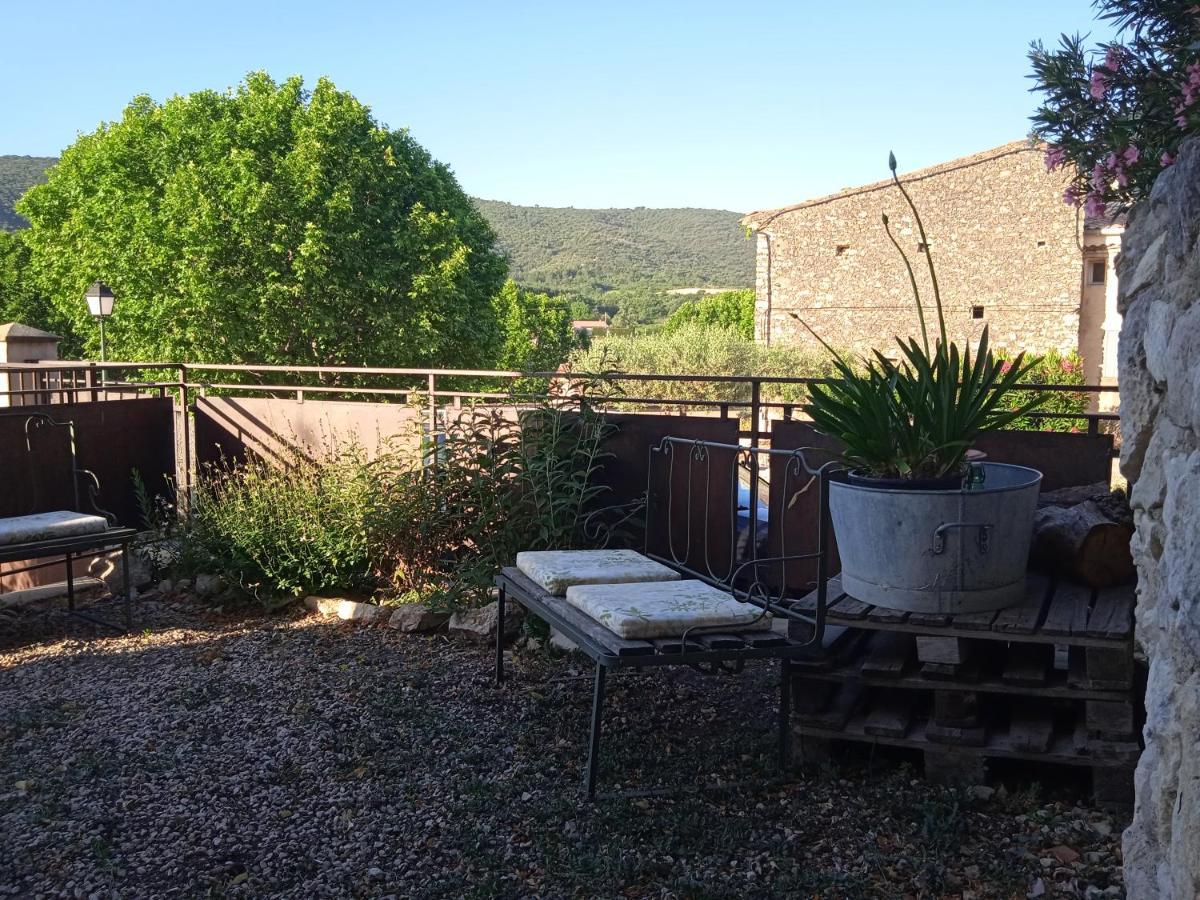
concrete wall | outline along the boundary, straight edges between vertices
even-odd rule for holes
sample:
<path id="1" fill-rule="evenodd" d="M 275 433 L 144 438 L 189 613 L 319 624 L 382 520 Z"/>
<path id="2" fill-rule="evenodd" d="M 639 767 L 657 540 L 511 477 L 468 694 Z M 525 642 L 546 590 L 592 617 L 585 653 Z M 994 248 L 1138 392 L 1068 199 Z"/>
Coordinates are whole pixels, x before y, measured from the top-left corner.
<path id="1" fill-rule="evenodd" d="M 1119 348 L 1123 472 L 1133 486 L 1131 496 L 1135 519 L 1134 557 L 1138 567 L 1137 636 L 1149 659 L 1144 736 L 1146 748 L 1137 768 L 1134 821 L 1124 836 L 1125 881 L 1130 898 L 1200 898 L 1200 248 L 1200 140 L 1194 139 L 1182 148 L 1177 163 L 1159 177 L 1150 198 L 1131 211 L 1120 264 L 1120 311 L 1125 315 Z"/>
<path id="2" fill-rule="evenodd" d="M 986 323 L 994 346 L 1014 350 L 1077 349 L 1080 328 L 1081 236 L 1076 210 L 1061 201 L 1065 180 L 1061 173 L 1046 173 L 1041 151 L 1019 142 L 902 177 L 924 219 L 953 339 L 975 341 Z M 880 221 L 886 211 L 898 240 L 910 257 L 927 304 L 933 300 L 916 225 L 897 189 L 887 181 L 780 211 L 751 214 L 746 220 L 757 228 L 756 327 L 760 340 L 816 347 L 816 343 L 789 313 L 799 313 L 829 344 L 858 351 L 893 348 L 895 334 L 917 334 L 917 321 L 908 276 Z"/>

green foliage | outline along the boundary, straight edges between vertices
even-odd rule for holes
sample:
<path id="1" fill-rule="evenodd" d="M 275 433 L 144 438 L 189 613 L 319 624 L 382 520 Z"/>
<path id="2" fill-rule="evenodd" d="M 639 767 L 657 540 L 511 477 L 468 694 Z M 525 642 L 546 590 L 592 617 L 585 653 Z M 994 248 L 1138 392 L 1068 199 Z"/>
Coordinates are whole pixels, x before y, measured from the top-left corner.
<path id="1" fill-rule="evenodd" d="M 204 471 L 194 491 L 189 522 L 182 546 L 184 570 L 216 573 L 267 603 L 309 592 L 370 586 L 372 570 L 366 521 L 379 484 L 398 463 L 396 455 L 387 453 L 371 462 L 358 449 L 352 448 L 336 458 L 316 461 L 297 453 L 281 467 L 253 457 L 240 466 L 228 461 Z"/>
<path id="2" fill-rule="evenodd" d="M 22 232 L 10 232 L 0 231 L 0 323 L 18 322 L 62 335 L 69 333 L 67 324 L 34 283 L 29 265 L 30 253 Z"/>
<path id="3" fill-rule="evenodd" d="M 615 335 L 593 341 L 592 347 L 572 354 L 570 366 L 574 372 L 598 372 L 607 364 L 621 371 L 651 374 L 713 376 L 828 377 L 834 370 L 825 355 L 789 347 L 766 348 L 732 329 L 716 328 L 685 322 L 672 329 L 647 334 Z M 653 396 L 670 402 L 693 399 L 725 402 L 749 402 L 751 385 L 725 382 L 621 382 L 618 374 L 617 381 L 622 393 L 637 396 Z M 807 394 L 802 386 L 766 384 L 763 390 L 763 399 L 798 402 Z"/>
<path id="4" fill-rule="evenodd" d="M 488 200 L 474 201 L 492 225 L 510 262 L 513 277 L 522 285 L 552 293 L 570 291 L 590 299 L 598 306 L 625 308 L 626 303 L 637 304 L 665 288 L 712 286 L 738 288 L 752 284 L 754 272 L 754 248 L 739 226 L 739 213 L 721 210 L 695 209 L 591 209 L 528 207 Z M 649 319 L 639 315 L 636 321 L 660 321 L 672 310 L 665 308 Z"/>
<path id="5" fill-rule="evenodd" d="M 874 477 L 923 479 L 955 475 L 965 471 L 965 455 L 978 434 L 1010 425 L 1040 403 L 1038 396 L 1018 403 L 1015 408 L 1004 406 L 1005 394 L 1027 374 L 1033 364 L 1019 356 L 1010 362 L 1000 362 L 988 349 L 988 329 L 984 328 L 974 357 L 968 347 L 961 351 L 948 338 L 932 252 L 925 253 L 935 300 L 938 330 L 932 349 L 917 283 L 907 255 L 891 233 L 887 216 L 883 216 L 885 231 L 902 258 L 910 278 L 922 339 L 899 339 L 901 358 L 898 364 L 877 351 L 857 368 L 826 344 L 839 377 L 825 385 L 812 385 L 805 411 L 820 431 L 842 441 L 844 462 Z M 918 210 L 896 175 L 896 160 L 890 155 L 889 162 L 894 181 L 914 215 L 923 246 L 929 245 Z"/>
<path id="6" fill-rule="evenodd" d="M 1066 167 L 1073 182 L 1066 199 L 1077 204 L 1086 203 L 1089 216 L 1103 214 L 1107 204 L 1127 205 L 1147 196 L 1160 170 L 1171 163 L 1182 140 L 1200 129 L 1200 20 L 1193 0 L 1093 0 L 1098 17 L 1115 25 L 1120 40 L 1090 48 L 1081 35 L 1063 35 L 1058 48 L 1048 49 L 1036 41 L 1029 52 L 1036 92 L 1042 93 L 1042 103 L 1032 118 L 1035 135 L 1048 142 L 1047 167 Z"/>
<path id="7" fill-rule="evenodd" d="M 551 372 L 556 370 L 576 347 L 581 346 L 582 338 L 572 329 L 572 312 L 567 303 L 559 299 L 519 288 L 509 279 L 496 298 L 497 315 L 504 337 L 497 365 L 500 369 L 527 372 Z"/>
<path id="8" fill-rule="evenodd" d="M 1061 385 L 1083 385 L 1085 381 L 1082 360 L 1076 351 L 1066 355 L 1051 350 L 1031 364 L 1023 381 L 1034 384 Z M 1078 416 L 1088 410 L 1089 394 L 1072 391 L 1013 391 L 1003 397 L 1001 405 L 1010 410 L 1018 410 L 1032 399 L 1036 401 L 1038 412 Z M 1086 421 L 1080 418 L 1055 418 L 1051 419 L 1021 415 L 1006 426 L 1013 429 L 1070 432 L 1083 430 Z M 1009 357 L 1001 351 L 994 355 L 1004 365 L 1010 362 Z"/>
<path id="9" fill-rule="evenodd" d="M 482 602 L 496 570 L 525 549 L 572 549 L 586 546 L 585 518 L 605 489 L 593 479 L 605 456 L 601 447 L 611 428 L 587 401 L 550 401 L 518 412 L 512 407 L 471 407 L 450 427 L 426 466 L 406 470 L 384 487 L 372 509 L 369 529 L 380 574 L 396 594 L 418 594 L 435 605 L 453 608 Z"/>
<path id="10" fill-rule="evenodd" d="M 685 303 L 671 313 L 664 325 L 664 331 L 671 333 L 688 323 L 713 328 L 731 329 L 746 339 L 754 339 L 755 295 L 753 289 L 709 294 Z"/>
<path id="11" fill-rule="evenodd" d="M 14 208 L 17 201 L 30 187 L 45 180 L 47 170 L 56 162 L 56 158 L 7 155 L 0 155 L 0 231 L 18 229 L 26 226 L 27 222 L 15 212 Z"/>
<path id="12" fill-rule="evenodd" d="M 110 356 L 135 359 L 342 365 L 480 365 L 492 362 L 501 338 L 492 302 L 507 273 L 490 229 L 453 177 L 405 132 L 378 125 L 367 107 L 323 78 L 310 93 L 297 77 L 278 84 L 262 73 L 252 73 L 233 92 L 204 91 L 158 103 L 142 95 L 129 104 L 120 120 L 78 138 L 48 175 L 17 204 L 31 224 L 26 237 L 38 283 L 80 334 L 89 353 L 97 349 L 96 331 L 80 298 L 87 284 L 99 276 L 113 287 L 119 303 L 107 329 Z"/>

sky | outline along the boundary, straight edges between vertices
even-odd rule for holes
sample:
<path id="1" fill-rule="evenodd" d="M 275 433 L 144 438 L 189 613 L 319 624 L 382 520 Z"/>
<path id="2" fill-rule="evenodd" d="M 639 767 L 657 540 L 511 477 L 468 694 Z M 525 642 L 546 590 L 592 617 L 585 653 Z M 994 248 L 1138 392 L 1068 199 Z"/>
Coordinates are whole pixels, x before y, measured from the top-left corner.
<path id="1" fill-rule="evenodd" d="M 1107 36 L 1087 0 L 984 0 L 815 2 L 800 0 L 708 3 L 618 2 L 353 2 L 182 0 L 71 3 L 0 0 L 0 31 L 7 75 L 0 82 L 0 154 L 56 155 L 76 137 L 113 118 L 139 93 L 158 99 L 206 88 L 226 89 L 259 68 L 279 79 L 298 73 L 310 84 L 323 75 L 368 104 L 381 123 L 405 128 L 437 158 L 449 164 L 471 195 L 523 204 L 587 207 L 715 207 L 741 212 L 784 205 L 886 177 L 889 149 L 906 171 L 1024 138 L 1037 97 L 1030 93 L 1026 52 L 1031 39 L 1054 43 L 1063 31 Z"/>

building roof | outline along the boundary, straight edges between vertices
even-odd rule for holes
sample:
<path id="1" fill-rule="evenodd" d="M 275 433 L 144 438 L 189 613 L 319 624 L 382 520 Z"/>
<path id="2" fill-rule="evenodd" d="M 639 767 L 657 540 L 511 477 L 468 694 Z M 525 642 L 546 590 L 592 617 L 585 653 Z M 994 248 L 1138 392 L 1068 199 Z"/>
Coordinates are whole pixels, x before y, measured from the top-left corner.
<path id="1" fill-rule="evenodd" d="M 15 322 L 0 324 L 0 341 L 27 339 L 32 340 L 61 340 L 60 336 L 29 326 Z"/>
<path id="2" fill-rule="evenodd" d="M 900 176 L 901 182 L 910 183 L 979 164 L 1009 155 L 1025 152 L 1042 152 L 1039 146 L 1025 139 L 1008 143 L 995 148 L 917 170 Z M 892 187 L 894 182 L 889 178 L 877 182 L 853 188 L 783 207 L 752 212 L 747 214 L 740 220 L 743 225 L 753 229 L 760 229 L 782 214 L 810 207 L 827 204 L 835 201 Z"/>
<path id="3" fill-rule="evenodd" d="M 604 319 L 597 320 L 573 320 L 572 327 L 577 330 L 580 329 L 605 329 L 609 327 L 609 322 Z"/>

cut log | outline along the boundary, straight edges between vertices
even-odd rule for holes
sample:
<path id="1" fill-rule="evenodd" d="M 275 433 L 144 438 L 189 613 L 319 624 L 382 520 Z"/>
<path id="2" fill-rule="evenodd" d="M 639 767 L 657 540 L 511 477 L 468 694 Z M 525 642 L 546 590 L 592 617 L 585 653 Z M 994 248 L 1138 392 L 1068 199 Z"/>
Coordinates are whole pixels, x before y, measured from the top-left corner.
<path id="1" fill-rule="evenodd" d="M 1131 582 L 1136 576 L 1130 550 L 1130 540 L 1134 531 L 1129 525 L 1112 520 L 1094 499 L 1069 507 L 1046 506 L 1038 509 L 1035 515 L 1031 557 L 1034 564 L 1091 587 L 1108 587 Z"/>

